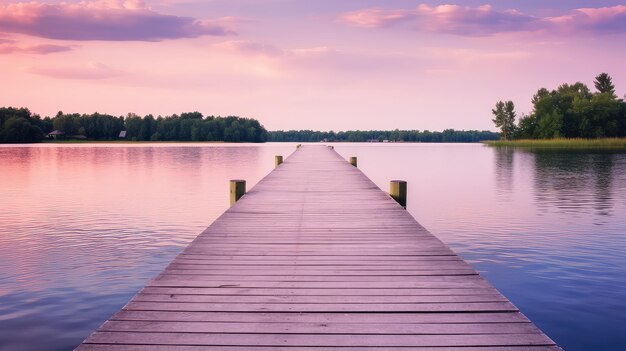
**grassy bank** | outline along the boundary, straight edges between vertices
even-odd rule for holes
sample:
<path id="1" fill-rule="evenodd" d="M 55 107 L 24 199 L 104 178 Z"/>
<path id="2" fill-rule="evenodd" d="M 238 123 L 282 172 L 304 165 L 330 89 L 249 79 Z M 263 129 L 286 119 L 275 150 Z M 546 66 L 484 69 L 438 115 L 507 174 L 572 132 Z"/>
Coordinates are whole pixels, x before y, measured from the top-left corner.
<path id="1" fill-rule="evenodd" d="M 523 140 L 497 141 L 484 141 L 484 143 L 490 146 L 501 147 L 543 148 L 564 148 L 577 149 L 596 148 L 619 149 L 626 149 L 626 138 L 604 138 L 592 139 L 574 138 L 570 139 L 566 138 L 559 138 L 555 139 L 527 139 Z"/>

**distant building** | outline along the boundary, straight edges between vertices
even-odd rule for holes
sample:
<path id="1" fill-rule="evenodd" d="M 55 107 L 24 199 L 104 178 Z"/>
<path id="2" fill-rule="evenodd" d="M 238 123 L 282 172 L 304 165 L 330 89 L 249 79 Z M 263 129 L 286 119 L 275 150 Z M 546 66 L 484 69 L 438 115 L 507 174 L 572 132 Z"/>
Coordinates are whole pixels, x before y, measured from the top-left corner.
<path id="1" fill-rule="evenodd" d="M 47 134 L 48 137 L 53 137 L 51 138 L 57 139 L 65 135 L 65 133 L 59 130 L 55 130 L 50 133 Z"/>
<path id="2" fill-rule="evenodd" d="M 122 130 L 124 131 L 120 131 L 119 136 L 119 138 L 126 138 L 127 132 L 126 130 Z"/>

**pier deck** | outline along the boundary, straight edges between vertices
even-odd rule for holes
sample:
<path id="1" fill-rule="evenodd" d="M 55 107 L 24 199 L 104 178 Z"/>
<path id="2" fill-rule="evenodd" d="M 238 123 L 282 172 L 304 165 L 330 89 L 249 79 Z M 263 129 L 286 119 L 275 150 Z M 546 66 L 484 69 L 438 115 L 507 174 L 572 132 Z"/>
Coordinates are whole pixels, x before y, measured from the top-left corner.
<path id="1" fill-rule="evenodd" d="M 352 166 L 330 148 L 323 146 L 304 146 L 295 152 L 201 234 L 156 278 L 79 346 L 79 350 L 400 350 L 489 350 L 494 351 L 561 350 L 511 303 L 444 244 L 415 221 L 413 217 L 356 168 Z"/>

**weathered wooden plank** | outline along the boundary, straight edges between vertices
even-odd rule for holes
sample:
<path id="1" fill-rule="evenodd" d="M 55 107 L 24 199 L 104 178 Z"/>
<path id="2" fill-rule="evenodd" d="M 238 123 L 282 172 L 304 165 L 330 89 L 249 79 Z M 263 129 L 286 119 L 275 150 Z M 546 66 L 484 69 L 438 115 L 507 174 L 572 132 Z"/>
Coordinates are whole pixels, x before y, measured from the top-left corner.
<path id="1" fill-rule="evenodd" d="M 438 335 L 461 334 L 538 334 L 542 333 L 531 323 L 494 323 L 470 324 L 466 323 L 448 324 L 403 324 L 399 325 L 390 323 L 363 323 L 359 324 L 345 323 L 286 323 L 282 322 L 270 323 L 213 322 L 129 321 L 107 321 L 100 329 L 100 331 L 116 332 L 128 332 L 179 333 L 183 332 L 192 333 L 233 333 L 256 334 L 354 334 L 377 335 Z"/>
<path id="2" fill-rule="evenodd" d="M 464 303 L 396 303 L 374 304 L 346 303 L 294 303 L 290 304 L 274 303 L 203 303 L 181 302 L 146 302 L 133 300 L 124 307 L 128 310 L 179 311 L 201 311 L 262 312 L 326 312 L 330 313 L 343 312 L 447 312 L 493 312 L 518 311 L 516 307 L 509 302 L 486 302 Z"/>
<path id="3" fill-rule="evenodd" d="M 395 281 L 392 286 L 389 282 L 361 281 L 354 281 L 350 282 L 342 281 L 296 281 L 292 282 L 286 281 L 243 281 L 232 278 L 229 280 L 193 279 L 193 278 L 162 276 L 147 283 L 146 286 L 155 287 L 187 287 L 210 288 L 230 288 L 234 287 L 245 288 L 332 288 L 361 288 L 365 289 L 374 288 L 387 288 L 408 289 L 431 288 L 488 288 L 489 284 L 480 280 L 469 280 L 471 279 L 457 281 L 451 280 L 435 280 L 431 278 L 452 278 L 449 276 L 431 276 L 417 282 Z M 461 276 L 464 278 L 474 277 L 476 276 Z"/>
<path id="4" fill-rule="evenodd" d="M 456 295 L 398 296 L 331 296 L 301 295 L 297 296 L 289 295 L 241 295 L 187 295 L 165 294 L 148 294 L 140 293 L 132 301 L 155 302 L 183 302 L 206 303 L 254 303 L 261 304 L 268 303 L 305 304 L 333 304 L 342 303 L 377 304 L 386 303 L 403 304 L 426 303 L 462 303 L 485 302 L 497 302 L 508 301 L 502 295 L 494 293 L 479 295 Z"/>
<path id="5" fill-rule="evenodd" d="M 279 255 L 265 256 L 243 255 L 213 255 L 209 256 L 200 254 L 190 254 L 182 253 L 173 262 L 179 262 L 183 261 L 190 262 L 211 262 L 233 264 L 256 264 L 254 263 L 269 264 L 283 263 L 290 264 L 309 264 L 313 263 L 326 264 L 352 264 L 356 263 L 360 264 L 367 263 L 374 265 L 379 264 L 414 264 L 418 265 L 427 263 L 430 264 L 436 264 L 440 262 L 458 262 L 460 259 L 455 255 L 431 255 L 427 256 L 413 255 L 407 255 L 397 256 L 393 255 L 383 256 L 379 255 L 375 256 L 344 256 L 340 257 L 334 256 L 317 256 L 313 255 L 303 256 L 284 256 Z"/>
<path id="6" fill-rule="evenodd" d="M 260 270 L 238 269 L 223 270 L 207 269 L 179 269 L 175 267 L 169 267 L 166 274 L 180 276 L 186 275 L 203 276 L 210 276 L 216 279 L 221 279 L 225 277 L 236 277 L 241 276 L 243 281 L 250 277 L 258 278 L 265 277 L 284 277 L 281 279 L 286 279 L 286 277 L 291 277 L 290 281 L 298 281 L 302 279 L 323 277 L 329 279 L 336 279 L 330 277 L 340 277 L 339 280 L 344 281 L 352 279 L 346 277 L 369 277 L 374 279 L 376 277 L 384 277 L 384 279 L 395 280 L 392 276 L 410 277 L 413 276 L 440 276 L 469 275 L 477 275 L 476 271 L 470 268 L 442 269 L 421 269 L 397 271 L 393 270 L 383 271 L 376 271 L 370 270 L 366 271 L 328 270 L 294 269 L 279 269 L 259 271 Z"/>
<path id="7" fill-rule="evenodd" d="M 331 272 L 391 272 L 440 270 L 473 269 L 466 264 L 457 262 L 439 262 L 439 264 L 428 264 L 420 265 L 400 264 L 396 265 L 390 264 L 381 265 L 361 263 L 361 264 L 342 265 L 326 264 L 297 264 L 289 265 L 285 263 L 261 264 L 232 264 L 222 263 L 218 264 L 206 263 L 179 263 L 175 262 L 168 266 L 168 269 L 209 271 L 214 272 L 228 272 L 247 271 L 251 273 L 258 272 L 264 272 L 271 273 L 289 271 L 305 272 L 309 271 L 326 273 Z"/>
<path id="8" fill-rule="evenodd" d="M 463 269 L 471 269 L 471 266 L 461 261 L 441 261 L 433 263 L 411 264 L 402 264 L 402 263 L 378 265 L 365 262 L 358 264 L 293 264 L 287 265 L 283 263 L 265 264 L 261 263 L 253 264 L 206 263 L 199 262 L 189 263 L 181 263 L 176 261 L 168 266 L 168 269 L 182 269 L 186 270 L 190 269 L 207 270 L 235 271 L 244 269 L 251 271 L 270 271 L 272 272 L 280 270 L 307 270 L 330 271 L 380 271 L 391 272 L 401 270 L 413 270 L 454 269 L 458 268 Z"/>
<path id="9" fill-rule="evenodd" d="M 182 281 L 209 282 L 229 279 L 234 280 L 243 284 L 270 283 L 281 283 L 285 282 L 290 283 L 327 283 L 338 283 L 345 284 L 356 283 L 362 286 L 368 283 L 377 283 L 389 286 L 395 286 L 402 287 L 400 284 L 404 285 L 412 283 L 429 282 L 438 282 L 434 280 L 423 280 L 426 278 L 445 278 L 456 277 L 475 276 L 476 272 L 457 274 L 447 274 L 427 275 L 415 276 L 417 275 L 389 276 L 370 275 L 362 276 L 350 276 L 346 275 L 342 276 L 326 275 L 290 275 L 286 276 L 274 275 L 212 275 L 171 273 L 168 270 L 160 275 L 159 280 L 165 280 L 172 278 Z"/>
<path id="10" fill-rule="evenodd" d="M 300 255 L 317 255 L 325 253 L 336 256 L 349 256 L 358 251 L 361 255 L 380 256 L 385 256 L 391 254 L 398 256 L 433 256 L 450 255 L 449 251 L 445 249 L 412 249 L 393 251 L 386 250 L 366 249 L 351 250 L 345 249 L 331 249 L 327 251 L 320 249 L 316 250 L 302 249 L 293 251 L 287 250 L 281 250 L 269 248 L 250 249 L 240 248 L 227 249 L 194 247 L 185 251 L 188 253 L 197 253 L 223 255 L 243 255 L 248 256 L 252 255 L 271 256 L 280 253 L 291 254 L 295 256 Z"/>
<path id="11" fill-rule="evenodd" d="M 547 346 L 553 345 L 552 341 L 543 334 L 474 334 L 452 335 L 384 335 L 338 334 L 241 334 L 215 333 L 211 334 L 197 333 L 177 333 L 125 332 L 109 332 L 99 331 L 94 333 L 86 339 L 86 343 L 134 344 L 159 345 L 178 345 L 235 346 L 239 345 L 254 346 L 312 346 L 323 347 L 346 346 L 358 347 L 363 346 L 377 346 L 384 347 L 389 346 L 402 347 L 425 346 L 457 346 L 461 347 L 470 346 L 528 346 L 532 345 Z"/>
<path id="12" fill-rule="evenodd" d="M 93 344 L 83 344 L 77 349 L 84 351 L 101 351 L 103 350 L 116 351 L 206 351 L 208 346 L 176 345 L 149 345 Z M 269 347 L 259 346 L 252 349 L 256 351 L 360 351 L 407 351 L 406 347 L 349 347 L 295 347 L 273 346 Z M 463 347 L 461 351 L 562 351 L 559 347 L 555 346 L 482 346 L 478 347 Z M 459 351 L 459 347 L 429 347 L 413 346 L 409 350 L 424 351 Z M 247 351 L 252 348 L 249 346 L 212 346 L 209 350 L 216 351 Z"/>
<path id="13" fill-rule="evenodd" d="M 411 289 L 386 288 L 372 289 L 365 288 L 357 289 L 346 289 L 339 288 L 335 289 L 319 288 L 286 289 L 256 288 L 198 288 L 162 287 L 146 286 L 141 292 L 141 294 L 194 295 L 229 295 L 246 296 L 250 295 L 261 296 L 266 295 L 273 296 L 277 295 L 290 296 L 352 296 L 356 297 L 361 296 L 436 296 L 440 295 L 449 296 L 476 295 L 488 295 L 499 294 L 491 288 L 468 288 L 446 289 L 415 288 Z"/>
<path id="14" fill-rule="evenodd" d="M 194 311 L 190 312 L 170 311 L 142 311 L 120 310 L 110 320 L 159 321 L 193 321 L 197 322 L 210 321 L 220 321 L 224 322 L 235 321 L 243 323 L 270 323 L 279 322 L 302 323 L 349 323 L 353 324 L 370 323 L 404 324 L 455 323 L 525 323 L 530 321 L 524 315 L 518 312 L 506 313 L 491 313 L 487 312 L 481 313 L 393 313 L 389 312 L 375 313 L 359 313 L 357 319 L 353 313 L 290 313 L 264 312 L 242 313 L 220 312 L 202 312 Z"/>
<path id="15" fill-rule="evenodd" d="M 292 350 L 428 350 L 555 351 L 560 349 L 504 297 L 445 245 L 421 226 L 392 199 L 377 188 L 367 177 L 325 146 L 307 146 L 300 149 L 260 182 L 196 238 L 167 268 L 80 346 L 80 350 Z"/>

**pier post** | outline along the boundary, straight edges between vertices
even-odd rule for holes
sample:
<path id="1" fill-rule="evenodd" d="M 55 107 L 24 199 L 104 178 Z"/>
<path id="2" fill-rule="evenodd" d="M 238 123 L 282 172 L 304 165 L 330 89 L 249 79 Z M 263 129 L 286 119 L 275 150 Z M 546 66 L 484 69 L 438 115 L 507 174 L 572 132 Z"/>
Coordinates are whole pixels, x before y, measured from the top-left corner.
<path id="1" fill-rule="evenodd" d="M 283 156 L 281 155 L 276 155 L 275 158 L 275 166 L 277 167 L 281 164 L 283 163 Z"/>
<path id="2" fill-rule="evenodd" d="M 357 167 L 357 157 L 353 156 L 351 157 L 350 157 L 349 161 L 352 166 Z"/>
<path id="3" fill-rule="evenodd" d="M 402 180 L 390 180 L 390 196 L 399 203 L 402 207 L 406 209 L 407 199 L 407 182 Z"/>
<path id="4" fill-rule="evenodd" d="M 244 180 L 230 180 L 230 206 L 233 206 L 246 192 L 246 181 Z"/>

